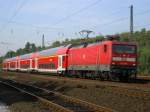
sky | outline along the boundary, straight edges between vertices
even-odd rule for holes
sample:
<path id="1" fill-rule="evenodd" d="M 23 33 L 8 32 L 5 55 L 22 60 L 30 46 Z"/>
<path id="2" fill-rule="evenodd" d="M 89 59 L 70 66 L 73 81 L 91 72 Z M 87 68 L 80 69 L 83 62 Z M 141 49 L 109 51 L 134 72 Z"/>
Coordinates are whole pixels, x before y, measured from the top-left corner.
<path id="1" fill-rule="evenodd" d="M 150 0 L 0 0 L 0 56 L 4 55 L 7 51 L 11 50 L 15 50 L 19 48 L 23 48 L 26 42 L 34 43 L 37 45 L 41 45 L 42 41 L 42 35 L 45 34 L 45 44 L 48 45 L 55 41 L 62 41 L 67 38 L 71 39 L 72 38 L 79 38 L 84 37 L 79 34 L 80 31 L 84 29 L 94 31 L 90 36 L 104 35 L 108 35 L 115 34 L 123 32 L 128 32 L 129 30 L 130 10 L 130 6 L 133 5 L 134 9 L 134 31 L 140 30 L 141 28 L 145 27 L 146 29 L 150 29 L 150 10 L 149 3 L 150 5 Z"/>

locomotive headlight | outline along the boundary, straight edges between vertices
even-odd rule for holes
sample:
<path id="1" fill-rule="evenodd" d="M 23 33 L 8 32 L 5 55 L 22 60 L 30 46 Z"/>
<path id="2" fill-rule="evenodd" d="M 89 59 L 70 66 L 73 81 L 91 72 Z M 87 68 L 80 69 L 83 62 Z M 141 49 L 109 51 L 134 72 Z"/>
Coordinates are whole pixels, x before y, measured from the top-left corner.
<path id="1" fill-rule="evenodd" d="M 136 60 L 136 58 L 127 58 L 127 61 L 131 62 L 135 62 Z"/>
<path id="2" fill-rule="evenodd" d="M 112 65 L 115 65 L 115 62 L 112 62 Z"/>
<path id="3" fill-rule="evenodd" d="M 123 59 L 120 57 L 113 57 L 112 60 L 115 61 L 121 61 Z"/>
<path id="4" fill-rule="evenodd" d="M 136 64 L 133 64 L 133 66 L 136 66 Z"/>
<path id="5" fill-rule="evenodd" d="M 112 61 L 121 61 L 134 62 L 136 61 L 136 58 L 132 58 L 120 57 L 114 57 L 113 56 Z"/>

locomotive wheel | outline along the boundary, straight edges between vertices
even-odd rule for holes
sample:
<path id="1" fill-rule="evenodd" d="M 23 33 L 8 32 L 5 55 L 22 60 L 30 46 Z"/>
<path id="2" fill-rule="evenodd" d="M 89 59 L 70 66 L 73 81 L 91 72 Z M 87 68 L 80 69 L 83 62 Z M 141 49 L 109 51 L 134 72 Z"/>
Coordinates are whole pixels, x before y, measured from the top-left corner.
<path id="1" fill-rule="evenodd" d="M 105 79 L 104 74 L 105 76 L 104 72 L 100 74 L 100 80 L 103 81 Z"/>
<path id="2" fill-rule="evenodd" d="M 99 74 L 98 79 L 102 81 L 105 79 L 100 75 L 102 74 Z"/>
<path id="3" fill-rule="evenodd" d="M 107 80 L 114 81 L 118 81 L 118 75 L 111 72 L 109 72 L 109 79 Z"/>
<path id="4" fill-rule="evenodd" d="M 123 82 L 128 82 L 129 78 L 129 76 L 128 75 L 124 76 L 120 75 L 119 78 L 120 81 Z"/>
<path id="5" fill-rule="evenodd" d="M 104 80 L 103 73 L 104 72 L 95 72 L 95 74 L 97 74 L 98 79 L 102 81 Z"/>
<path id="6" fill-rule="evenodd" d="M 109 80 L 109 72 L 103 72 L 101 75 L 101 80 Z"/>
<path id="7" fill-rule="evenodd" d="M 91 79 L 94 80 L 96 79 L 96 75 L 95 77 L 94 73 L 91 73 Z"/>

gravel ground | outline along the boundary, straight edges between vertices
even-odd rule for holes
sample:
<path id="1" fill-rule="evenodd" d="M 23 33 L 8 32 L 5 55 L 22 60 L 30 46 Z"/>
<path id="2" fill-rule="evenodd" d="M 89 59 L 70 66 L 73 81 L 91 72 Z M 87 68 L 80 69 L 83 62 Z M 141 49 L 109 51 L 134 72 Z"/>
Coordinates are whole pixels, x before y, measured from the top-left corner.
<path id="1" fill-rule="evenodd" d="M 32 75 L 23 73 L 21 74 L 12 73 L 6 74 L 7 73 L 0 75 L 0 77 L 8 78 L 16 80 L 22 82 L 31 83 L 39 86 L 44 87 L 51 90 L 55 90 L 64 94 L 81 99 L 87 101 L 116 110 L 119 112 L 149 112 L 150 110 L 150 100 L 146 100 L 142 99 L 124 96 L 120 95 L 112 94 L 110 91 L 110 86 L 114 87 L 114 92 L 115 90 L 115 86 L 125 88 L 127 88 L 131 90 L 131 92 L 137 91 L 135 92 L 148 91 L 150 94 L 150 82 L 148 81 L 133 83 L 124 83 L 110 82 L 104 81 L 106 82 L 83 80 L 74 79 L 59 77 L 50 77 L 39 75 Z M 113 91 L 112 87 L 111 90 L 112 91 Z"/>
<path id="2" fill-rule="evenodd" d="M 8 87 L 2 84 L 0 84 L 0 101 L 6 104 L 8 110 L 8 112 L 49 112 L 45 110 L 44 109 L 41 104 L 32 97 L 29 96 L 25 94 L 13 89 L 10 87 Z M 0 111 L 1 112 L 7 112 L 7 111 L 1 110 Z"/>

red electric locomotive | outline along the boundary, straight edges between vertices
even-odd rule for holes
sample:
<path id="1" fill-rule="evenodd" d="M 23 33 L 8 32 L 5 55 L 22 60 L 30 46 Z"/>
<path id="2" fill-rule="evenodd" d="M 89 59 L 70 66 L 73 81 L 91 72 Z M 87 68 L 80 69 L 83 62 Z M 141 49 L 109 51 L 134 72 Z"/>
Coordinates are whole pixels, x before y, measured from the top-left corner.
<path id="1" fill-rule="evenodd" d="M 122 80 L 130 78 L 133 74 L 134 75 L 136 76 L 137 66 L 137 52 L 136 44 L 132 44 L 127 42 L 123 42 L 111 41 L 107 40 L 109 41 L 104 41 L 96 43 L 89 44 L 85 43 L 80 45 L 71 45 L 58 47 L 45 50 L 42 51 L 24 55 L 4 60 L 3 65 L 3 69 L 5 70 L 26 71 L 35 72 L 33 71 L 40 72 L 45 72 L 56 73 L 66 75 L 66 74 L 75 76 L 86 77 L 105 79 L 111 79 L 109 80 L 118 79 Z"/>
<path id="2" fill-rule="evenodd" d="M 75 46 L 69 49 L 68 58 L 68 68 L 69 72 L 71 72 L 75 74 L 80 73 L 82 76 L 87 77 L 85 76 L 95 77 L 99 77 L 102 79 L 108 79 L 112 80 L 118 78 L 121 80 L 128 79 L 132 74 L 136 75 L 137 64 L 137 60 L 136 45 L 123 42 L 107 41 L 103 41 L 105 42 L 90 44 Z"/>

